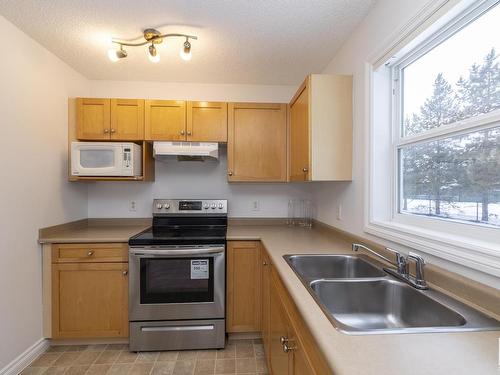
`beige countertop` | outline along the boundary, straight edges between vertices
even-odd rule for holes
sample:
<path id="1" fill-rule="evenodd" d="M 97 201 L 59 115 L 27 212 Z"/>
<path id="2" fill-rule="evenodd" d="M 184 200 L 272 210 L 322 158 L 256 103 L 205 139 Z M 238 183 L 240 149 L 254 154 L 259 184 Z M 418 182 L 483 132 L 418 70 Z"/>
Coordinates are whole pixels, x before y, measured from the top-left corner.
<path id="1" fill-rule="evenodd" d="M 287 254 L 314 253 L 351 253 L 351 243 L 344 240 L 328 231 L 270 226 L 233 226 L 228 229 L 228 240 L 261 240 L 270 255 L 272 263 L 278 272 L 332 369 L 335 374 L 364 375 L 456 374 L 500 374 L 499 363 L 499 346 L 500 331 L 478 332 L 373 335 L 355 336 L 342 333 L 336 330 L 283 258 Z"/>
<path id="2" fill-rule="evenodd" d="M 151 219 L 86 219 L 78 221 L 48 228 L 41 229 L 39 235 L 39 243 L 72 243 L 117 242 L 127 242 L 130 237 L 143 231 L 151 226 Z"/>
<path id="3" fill-rule="evenodd" d="M 452 333 L 397 334 L 383 335 L 348 335 L 337 331 L 292 270 L 283 259 L 284 254 L 317 253 L 350 253 L 350 243 L 334 232 L 321 229 L 306 229 L 272 225 L 229 225 L 227 236 L 228 240 L 261 240 L 270 255 L 272 263 L 278 272 L 329 364 L 335 374 L 361 375 L 464 374 L 494 374 L 499 375 L 499 345 L 500 331 Z M 149 227 L 149 222 L 130 222 L 126 225 L 89 221 L 73 228 L 53 228 L 48 232 L 41 231 L 40 242 L 44 243 L 69 242 L 126 242 L 129 237 Z"/>

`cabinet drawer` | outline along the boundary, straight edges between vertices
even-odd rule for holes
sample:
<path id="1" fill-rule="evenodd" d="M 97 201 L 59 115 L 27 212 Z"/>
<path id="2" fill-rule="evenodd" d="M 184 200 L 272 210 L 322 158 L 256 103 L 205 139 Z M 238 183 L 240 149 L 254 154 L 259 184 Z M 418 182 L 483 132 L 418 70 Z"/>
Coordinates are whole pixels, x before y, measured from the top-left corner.
<path id="1" fill-rule="evenodd" d="M 52 246 L 52 263 L 74 263 L 103 262 L 128 262 L 128 245 L 125 243 L 95 243 L 93 244 L 56 244 Z"/>

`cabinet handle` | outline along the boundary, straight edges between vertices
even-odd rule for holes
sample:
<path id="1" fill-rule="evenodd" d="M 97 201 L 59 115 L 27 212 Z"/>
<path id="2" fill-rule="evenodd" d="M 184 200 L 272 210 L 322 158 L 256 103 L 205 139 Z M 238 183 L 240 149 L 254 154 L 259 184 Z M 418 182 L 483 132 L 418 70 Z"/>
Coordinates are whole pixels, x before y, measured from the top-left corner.
<path id="1" fill-rule="evenodd" d="M 128 275 L 128 271 L 126 269 L 124 272 L 123 270 L 123 275 L 126 276 Z"/>
<path id="2" fill-rule="evenodd" d="M 305 173 L 309 172 L 308 171 L 308 168 L 306 167 L 305 167 L 301 170 Z"/>
<path id="3" fill-rule="evenodd" d="M 287 353 L 296 349 L 296 347 L 294 346 L 289 346 L 285 343 L 284 345 L 283 343 L 283 352 Z"/>
<path id="4" fill-rule="evenodd" d="M 111 133 L 115 133 L 117 131 L 115 129 L 111 129 Z"/>
<path id="5" fill-rule="evenodd" d="M 104 132 L 105 134 L 109 133 L 109 129 L 105 128 L 107 129 L 104 129 Z"/>
<path id="6" fill-rule="evenodd" d="M 232 176 L 233 174 L 232 170 L 231 172 L 230 170 L 228 173 L 229 176 Z"/>
<path id="7" fill-rule="evenodd" d="M 287 343 L 288 343 L 289 339 L 287 337 L 283 336 L 281 336 L 280 339 L 280 343 L 283 345 Z"/>
<path id="8" fill-rule="evenodd" d="M 188 136 L 191 136 L 192 134 L 191 130 L 190 132 L 189 130 L 187 133 Z"/>
<path id="9" fill-rule="evenodd" d="M 263 265 L 266 266 L 269 264 L 265 261 L 263 261 Z"/>
<path id="10" fill-rule="evenodd" d="M 94 251 L 93 250 L 89 250 L 91 251 L 88 251 L 87 256 L 89 257 L 94 255 Z"/>
<path id="11" fill-rule="evenodd" d="M 185 135 L 185 131 L 183 130 L 181 131 L 180 132 L 181 135 Z"/>

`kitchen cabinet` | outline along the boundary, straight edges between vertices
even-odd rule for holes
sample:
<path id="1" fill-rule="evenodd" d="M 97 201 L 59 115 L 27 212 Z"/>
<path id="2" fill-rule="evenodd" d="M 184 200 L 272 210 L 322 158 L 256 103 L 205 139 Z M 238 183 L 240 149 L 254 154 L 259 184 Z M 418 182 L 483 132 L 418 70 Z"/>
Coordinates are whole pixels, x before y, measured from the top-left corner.
<path id="1" fill-rule="evenodd" d="M 228 107 L 228 181 L 233 182 L 241 181 L 250 182 L 286 182 L 287 154 L 286 148 L 287 128 L 286 104 L 230 103 Z"/>
<path id="2" fill-rule="evenodd" d="M 51 273 L 51 338 L 56 339 L 66 339 L 108 337 L 128 337 L 128 269 L 127 244 L 53 244 L 51 251 L 52 258 L 50 267 Z"/>
<path id="3" fill-rule="evenodd" d="M 262 268 L 261 264 L 260 241 L 229 241 L 227 247 L 227 281 L 226 290 L 227 294 L 226 317 L 226 331 L 231 333 L 234 332 L 259 332 L 261 329 L 261 274 Z"/>
<path id="4" fill-rule="evenodd" d="M 188 141 L 205 142 L 227 142 L 227 103 L 221 102 L 187 102 L 187 119 L 186 140 Z"/>
<path id="5" fill-rule="evenodd" d="M 146 140 L 169 141 L 182 141 L 186 140 L 186 101 L 160 100 L 145 100 L 145 136 Z"/>
<path id="6" fill-rule="evenodd" d="M 144 100 L 128 99 L 111 99 L 89 98 L 77 98 L 77 139 L 82 140 L 108 140 L 125 141 L 144 140 Z"/>
<path id="7" fill-rule="evenodd" d="M 219 102 L 193 102 L 158 100 L 145 100 L 145 140 L 170 141 L 216 142 L 227 142 L 227 103 Z"/>
<path id="8" fill-rule="evenodd" d="M 128 99 L 111 99 L 110 136 L 110 140 L 144 140 L 144 100 Z"/>
<path id="9" fill-rule="evenodd" d="M 327 75 L 313 74 L 308 76 L 299 88 L 290 103 L 289 161 L 289 181 L 348 181 L 352 179 L 352 76 L 344 75 Z"/>
<path id="10" fill-rule="evenodd" d="M 76 102 L 77 108 L 77 138 L 81 140 L 109 140 L 110 136 L 110 99 L 88 98 L 77 98 Z"/>
<path id="11" fill-rule="evenodd" d="M 270 303 L 271 299 L 270 294 L 271 270 L 271 261 L 263 245 L 261 245 L 262 273 L 262 303 L 261 301 L 262 309 L 262 315 L 261 332 L 262 338 L 266 359 L 269 365 L 270 341 Z"/>
<path id="12" fill-rule="evenodd" d="M 270 291 L 269 322 L 270 326 L 269 361 L 268 360 L 272 375 L 292 375 L 296 374 L 305 375 L 326 375 L 331 373 L 305 325 L 279 277 L 275 269 L 271 269 L 270 286 Z"/>

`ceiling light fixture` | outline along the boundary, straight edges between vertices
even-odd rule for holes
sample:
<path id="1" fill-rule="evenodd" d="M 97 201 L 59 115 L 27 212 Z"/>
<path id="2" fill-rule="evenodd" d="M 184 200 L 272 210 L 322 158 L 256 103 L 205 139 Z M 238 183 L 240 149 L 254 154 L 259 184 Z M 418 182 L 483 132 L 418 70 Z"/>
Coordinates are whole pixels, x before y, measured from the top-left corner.
<path id="1" fill-rule="evenodd" d="M 187 37 L 185 42 L 184 42 L 183 46 L 180 51 L 180 56 L 182 59 L 186 61 L 190 61 L 192 57 L 191 48 L 191 43 L 190 43 L 188 38 Z"/>
<path id="2" fill-rule="evenodd" d="M 148 57 L 151 62 L 156 63 L 160 61 L 160 56 L 156 49 L 157 48 L 153 45 L 155 44 L 153 43 L 149 46 L 148 51 Z"/>
<path id="3" fill-rule="evenodd" d="M 108 50 L 108 56 L 109 58 L 112 62 L 116 62 L 123 58 L 127 57 L 127 52 L 124 50 L 122 45 L 121 44 L 119 49 L 112 49 Z"/>
<path id="4" fill-rule="evenodd" d="M 144 41 L 133 43 L 123 40 L 113 39 L 112 43 L 119 45 L 119 49 L 110 49 L 108 52 L 108 56 L 111 61 L 115 62 L 128 56 L 124 47 L 136 47 L 151 44 L 148 48 L 148 57 L 151 62 L 156 63 L 160 61 L 160 56 L 155 45 L 162 43 L 164 38 L 173 37 L 181 37 L 186 38 L 180 51 L 180 56 L 183 60 L 187 61 L 191 60 L 192 56 L 190 39 L 197 40 L 197 36 L 176 33 L 162 34 L 157 30 L 153 29 L 146 29 L 143 33 Z"/>

